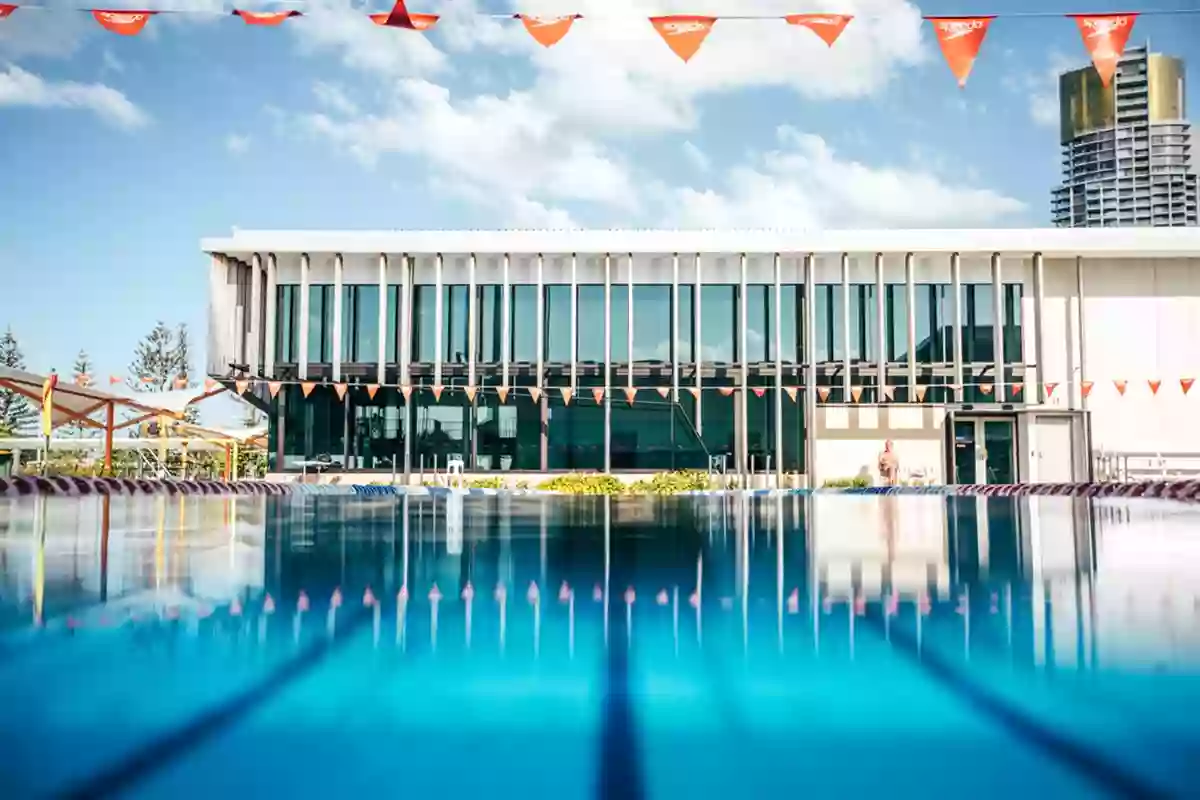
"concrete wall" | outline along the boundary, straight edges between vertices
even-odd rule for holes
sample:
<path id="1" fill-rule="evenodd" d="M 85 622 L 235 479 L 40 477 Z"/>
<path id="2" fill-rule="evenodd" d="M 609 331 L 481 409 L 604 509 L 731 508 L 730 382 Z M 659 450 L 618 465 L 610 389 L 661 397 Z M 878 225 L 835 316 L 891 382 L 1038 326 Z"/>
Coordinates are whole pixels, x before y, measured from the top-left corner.
<path id="1" fill-rule="evenodd" d="M 816 423 L 816 472 L 813 485 L 819 487 L 826 481 L 864 475 L 878 484 L 878 458 L 886 440 L 891 439 L 900 462 L 901 478 L 907 479 L 920 472 L 931 483 L 943 483 L 945 479 L 945 439 L 946 409 L 939 406 L 838 406 L 818 407 Z"/>
<path id="2" fill-rule="evenodd" d="M 1200 426 L 1193 421 L 1200 408 L 1200 390 L 1184 396 L 1179 385 L 1180 377 L 1200 377 L 1200 259 L 1088 259 L 1083 262 L 1083 330 L 1078 326 L 1079 301 L 1075 260 L 1047 260 L 1045 296 L 1045 362 L 1042 380 L 1061 382 L 1047 405 L 1063 408 L 1085 408 L 1091 412 L 1093 450 L 1184 452 L 1200 452 Z M 1024 303 L 1026 348 L 1033 354 L 1032 297 L 1028 293 Z M 1095 382 L 1086 402 L 1081 396 L 1081 380 Z M 1124 397 L 1117 392 L 1113 380 L 1129 381 Z M 1158 395 L 1152 394 L 1147 381 L 1162 380 Z"/>

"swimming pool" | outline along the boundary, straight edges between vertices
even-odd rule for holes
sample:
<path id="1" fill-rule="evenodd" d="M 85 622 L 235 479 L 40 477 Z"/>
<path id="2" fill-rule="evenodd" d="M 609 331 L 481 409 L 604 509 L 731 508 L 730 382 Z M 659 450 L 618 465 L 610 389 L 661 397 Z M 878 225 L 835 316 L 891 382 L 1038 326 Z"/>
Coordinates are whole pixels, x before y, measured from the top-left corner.
<path id="1" fill-rule="evenodd" d="M 0 790 L 4 797 L 387 796 L 617 798 L 912 795 L 1181 796 L 1193 793 L 1200 760 L 1200 556 L 1200 507 L 1170 501 L 1035 497 L 856 496 L 823 493 L 782 497 L 574 498 L 531 496 L 13 498 L 0 500 Z"/>

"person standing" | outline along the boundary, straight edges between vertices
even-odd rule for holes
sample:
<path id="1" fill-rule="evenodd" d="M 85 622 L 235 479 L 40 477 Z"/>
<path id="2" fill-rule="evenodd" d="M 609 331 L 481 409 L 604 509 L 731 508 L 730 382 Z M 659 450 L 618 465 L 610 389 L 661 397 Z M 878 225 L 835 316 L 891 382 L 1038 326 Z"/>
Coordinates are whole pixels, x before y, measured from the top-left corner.
<path id="1" fill-rule="evenodd" d="M 898 481 L 899 463 L 898 458 L 893 449 L 893 443 L 890 439 L 885 441 L 884 450 L 880 453 L 878 461 L 878 471 L 884 485 L 893 486 L 897 485 Z"/>

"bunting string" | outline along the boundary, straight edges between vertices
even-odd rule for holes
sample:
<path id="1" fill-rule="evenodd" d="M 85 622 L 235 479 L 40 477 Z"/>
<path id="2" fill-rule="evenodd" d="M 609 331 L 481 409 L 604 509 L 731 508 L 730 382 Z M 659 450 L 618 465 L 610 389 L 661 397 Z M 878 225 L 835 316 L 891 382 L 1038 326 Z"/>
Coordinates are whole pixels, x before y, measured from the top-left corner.
<path id="1" fill-rule="evenodd" d="M 1138 17 L 1156 15 L 1200 15 L 1200 7 L 1144 10 L 1134 13 L 1069 13 L 1045 11 L 969 16 L 932 16 L 923 18 L 931 25 L 947 65 L 961 88 L 965 86 L 993 22 L 1002 18 L 1055 18 L 1072 20 L 1103 84 L 1109 86 Z M 685 63 L 694 58 L 718 21 L 774 21 L 808 29 L 831 49 L 856 15 L 824 13 L 782 15 L 737 14 L 710 16 L 679 14 L 645 18 L 672 51 Z M 538 44 L 548 48 L 562 42 L 576 22 L 605 16 L 575 14 L 540 16 L 518 13 L 503 14 L 478 12 L 476 16 L 519 21 Z M 212 16 L 213 12 L 163 8 L 151 10 L 78 8 L 72 10 L 90 14 L 100 26 L 113 33 L 129 37 L 139 35 L 154 16 L 165 14 L 192 14 Z M 367 12 L 366 17 L 379 26 L 422 32 L 432 29 L 439 22 L 440 15 L 410 12 L 405 0 L 396 0 L 390 12 Z M 238 17 L 247 25 L 276 28 L 288 20 L 306 16 L 307 12 L 293 8 L 280 10 L 234 9 L 228 16 Z M 62 10 L 36 4 L 0 4 L 0 19 L 10 17 L 18 10 Z M 302 4 L 284 1 L 284 6 Z"/>

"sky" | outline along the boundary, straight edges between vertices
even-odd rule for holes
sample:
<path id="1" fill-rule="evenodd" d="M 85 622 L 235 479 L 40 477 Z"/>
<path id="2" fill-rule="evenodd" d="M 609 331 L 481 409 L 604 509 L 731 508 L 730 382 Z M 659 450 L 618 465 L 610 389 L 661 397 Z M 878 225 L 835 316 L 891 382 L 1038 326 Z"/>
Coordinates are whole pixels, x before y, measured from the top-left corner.
<path id="1" fill-rule="evenodd" d="M 203 357 L 208 266 L 198 241 L 242 229 L 592 227 L 795 228 L 1042 226 L 1049 222 L 1049 193 L 1060 171 L 1055 73 L 1090 61 L 1074 22 L 1053 13 L 1135 11 L 1144 4 L 1091 0 L 1083 8 L 1039 0 L 939 0 L 919 5 L 901 0 L 439 0 L 409 3 L 410 11 L 442 14 L 435 28 L 424 33 L 375 26 L 365 16 L 388 6 L 338 0 L 250 6 L 257 10 L 300 8 L 306 13 L 277 27 L 247 26 L 216 0 L 155 0 L 132 7 L 197 12 L 156 16 L 136 38 L 107 32 L 75 4 L 52 0 L 46 9 L 20 9 L 0 22 L 0 326 L 14 329 L 32 370 L 68 373 L 80 348 L 90 352 L 97 375 L 125 374 L 136 344 L 159 320 L 191 326 L 194 350 Z M 783 15 L 802 11 L 857 15 L 831 49 L 809 31 L 774 20 L 721 20 L 690 63 L 680 61 L 653 30 L 646 17 L 671 13 Z M 922 15 L 997 15 L 965 90 L 958 88 Z M 1190 61 L 1189 108 L 1200 109 L 1200 18 L 1200 14 L 1140 17 L 1130 40 Z M 543 49 L 516 20 L 496 17 L 520 11 L 534 15 L 584 14 L 557 46 Z M 1200 10 L 1200 0 L 1163 0 L 1171 8 Z"/>

